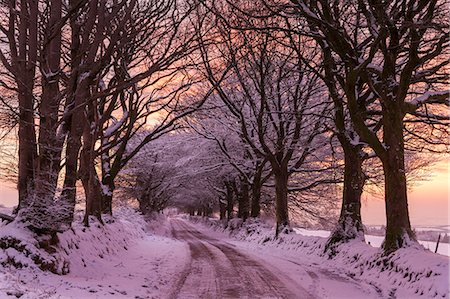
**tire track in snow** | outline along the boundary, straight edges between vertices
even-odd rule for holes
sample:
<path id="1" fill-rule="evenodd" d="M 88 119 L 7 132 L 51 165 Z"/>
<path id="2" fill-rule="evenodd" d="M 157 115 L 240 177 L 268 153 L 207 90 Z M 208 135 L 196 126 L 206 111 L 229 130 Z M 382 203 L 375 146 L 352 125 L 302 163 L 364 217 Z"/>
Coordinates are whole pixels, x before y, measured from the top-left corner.
<path id="1" fill-rule="evenodd" d="M 202 234 L 190 225 L 181 220 L 172 220 L 172 232 L 175 238 L 187 242 L 191 253 L 191 261 L 184 270 L 173 291 L 169 298 L 285 298 L 314 298 L 305 289 L 297 285 L 294 292 L 289 289 L 283 281 L 288 277 L 279 278 L 281 273 L 276 274 L 254 259 L 240 252 L 228 244 Z"/>

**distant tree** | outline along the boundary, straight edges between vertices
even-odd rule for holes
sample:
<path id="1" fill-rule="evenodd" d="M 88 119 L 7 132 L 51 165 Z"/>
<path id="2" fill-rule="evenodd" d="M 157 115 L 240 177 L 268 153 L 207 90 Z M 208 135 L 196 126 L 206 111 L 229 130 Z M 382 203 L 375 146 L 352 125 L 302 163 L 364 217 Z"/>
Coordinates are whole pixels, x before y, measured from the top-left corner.
<path id="1" fill-rule="evenodd" d="M 136 155 L 130 161 L 118 175 L 118 190 L 137 199 L 143 211 L 157 211 L 159 207 L 173 206 L 192 214 L 196 212 L 202 215 L 208 215 L 215 211 L 220 210 L 220 201 L 224 180 L 234 175 L 233 170 L 222 157 L 215 143 L 202 138 L 195 133 L 184 130 L 180 130 L 164 136 L 147 145 Z M 141 141 L 131 140 L 137 144 Z"/>
<path id="2" fill-rule="evenodd" d="M 238 203 L 240 208 L 238 213 L 244 220 L 248 217 L 259 217 L 261 209 L 260 205 L 262 185 L 270 178 L 271 174 L 267 159 L 263 159 L 257 156 L 247 145 L 240 132 L 240 128 L 236 126 L 235 120 L 219 97 L 215 95 L 210 98 L 203 108 L 188 118 L 188 123 L 190 127 L 202 137 L 215 142 L 218 149 L 227 163 L 234 168 L 239 177 L 225 179 L 223 192 L 225 199 L 233 196 L 228 194 L 238 190 L 237 185 L 247 190 L 241 190 L 239 199 Z M 240 182 L 236 185 L 235 179 Z"/>
<path id="3" fill-rule="evenodd" d="M 270 30 L 238 30 L 239 26 L 248 27 L 247 20 L 238 19 L 244 24 L 229 24 L 229 20 L 236 20 L 226 14 L 225 10 L 216 12 L 217 44 L 203 47 L 202 52 L 207 78 L 213 86 L 217 85 L 217 94 L 232 116 L 241 137 L 252 156 L 258 157 L 261 161 L 268 160 L 275 182 L 275 197 L 277 234 L 289 227 L 288 204 L 288 186 L 289 176 L 300 168 L 314 149 L 320 146 L 316 137 L 322 133 L 323 123 L 319 115 L 323 114 L 327 107 L 327 103 L 319 100 L 322 88 L 316 76 L 306 68 L 298 54 L 314 56 L 314 52 L 308 52 L 306 45 L 300 36 L 293 36 Z M 267 28 L 279 23 L 281 19 L 265 19 L 260 21 Z M 283 43 L 296 44 L 295 49 L 283 47 Z M 218 85 L 218 79 L 225 75 L 227 79 Z"/>

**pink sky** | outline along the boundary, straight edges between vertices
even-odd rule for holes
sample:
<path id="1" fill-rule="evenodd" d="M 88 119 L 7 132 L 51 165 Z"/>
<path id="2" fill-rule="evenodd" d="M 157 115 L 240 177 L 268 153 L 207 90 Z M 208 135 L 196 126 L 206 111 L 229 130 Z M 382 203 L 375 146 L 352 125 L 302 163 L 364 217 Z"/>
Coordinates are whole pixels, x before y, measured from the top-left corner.
<path id="1" fill-rule="evenodd" d="M 410 188 L 408 201 L 409 205 L 410 218 L 412 226 L 427 226 L 450 225 L 449 216 L 449 184 L 450 180 L 449 171 L 449 161 L 437 164 L 435 170 L 430 176 L 429 180 L 415 183 L 415 185 Z M 375 224 L 377 225 L 385 223 L 385 209 L 383 197 L 375 198 L 365 193 L 363 196 L 362 215 L 364 224 Z"/>

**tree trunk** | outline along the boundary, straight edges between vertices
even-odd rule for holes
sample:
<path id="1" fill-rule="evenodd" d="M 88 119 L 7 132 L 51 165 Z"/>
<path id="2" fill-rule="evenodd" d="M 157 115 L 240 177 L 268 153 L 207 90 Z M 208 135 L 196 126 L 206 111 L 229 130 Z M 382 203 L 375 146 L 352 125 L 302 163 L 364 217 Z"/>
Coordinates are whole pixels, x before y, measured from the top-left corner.
<path id="1" fill-rule="evenodd" d="M 226 219 L 227 206 L 226 202 L 227 203 L 225 199 L 221 198 L 219 198 L 219 210 L 220 220 L 222 220 Z"/>
<path id="2" fill-rule="evenodd" d="M 415 236 L 411 228 L 407 199 L 407 188 L 405 172 L 404 153 L 403 124 L 403 113 L 399 107 L 400 105 L 394 102 L 389 104 L 386 109 L 397 109 L 394 111 L 384 111 L 383 120 L 383 124 L 384 142 L 387 148 L 385 157 L 382 159 L 385 183 L 385 200 L 387 224 L 386 227 L 386 235 L 383 247 L 386 253 L 392 252 L 399 248 L 404 247 L 410 241 L 416 241 Z"/>
<path id="3" fill-rule="evenodd" d="M 76 183 L 78 179 L 78 175 L 79 155 L 81 147 L 81 138 L 83 127 L 83 123 L 78 120 L 83 119 L 84 108 L 81 107 L 85 99 L 89 98 L 89 83 L 85 80 L 79 80 L 82 55 L 80 47 L 80 35 L 81 25 L 77 20 L 78 16 L 78 12 L 74 12 L 70 17 L 71 37 L 71 50 L 70 48 L 71 71 L 67 89 L 68 93 L 65 110 L 69 114 L 64 116 L 62 125 L 64 130 L 67 130 L 66 162 L 65 163 L 65 175 L 61 197 L 61 202 L 67 210 L 65 223 L 70 226 L 73 220 L 73 215 L 76 203 Z M 70 6 L 77 7 L 77 0 L 69 0 Z"/>
<path id="4" fill-rule="evenodd" d="M 195 216 L 195 208 L 189 208 L 189 212 L 190 216 Z"/>
<path id="5" fill-rule="evenodd" d="M 275 200 L 276 216 L 276 236 L 277 238 L 280 232 L 289 232 L 290 228 L 289 227 L 288 200 L 288 174 L 287 165 L 278 166 L 273 167 L 274 172 L 275 184 L 275 192 L 276 196 Z"/>
<path id="6" fill-rule="evenodd" d="M 107 176 L 103 176 L 101 185 L 102 197 L 102 201 L 103 213 L 107 214 L 112 215 L 112 205 L 113 193 L 115 189 L 115 187 L 114 180 L 110 174 L 105 175 Z"/>
<path id="7" fill-rule="evenodd" d="M 103 223 L 101 216 L 102 210 L 102 189 L 95 166 L 95 143 L 97 139 L 97 132 L 94 128 L 95 120 L 95 115 L 97 112 L 94 102 L 88 102 L 87 107 L 87 112 L 86 114 L 83 135 L 83 148 L 81 152 L 80 169 L 80 174 L 86 194 L 86 210 L 84 219 L 84 223 L 87 227 L 89 224 L 89 216 L 92 215 L 98 219 L 100 223 Z"/>
<path id="8" fill-rule="evenodd" d="M 73 220 L 73 212 L 75 207 L 76 201 L 76 182 L 78 178 L 78 164 L 79 154 L 81 146 L 81 139 L 79 131 L 81 130 L 81 124 L 71 123 L 71 130 L 68 135 L 66 151 L 65 176 L 61 197 L 61 201 L 67 208 L 68 214 L 67 212 L 66 224 L 71 224 Z"/>
<path id="9" fill-rule="evenodd" d="M 34 118 L 34 100 L 33 91 L 35 80 L 35 73 L 37 58 L 37 51 L 38 43 L 37 39 L 38 33 L 37 34 L 38 1 L 21 1 L 20 18 L 18 33 L 18 46 L 13 50 L 18 52 L 18 56 L 11 62 L 14 69 L 16 71 L 15 78 L 18 85 L 19 115 L 19 131 L 18 129 L 19 145 L 18 183 L 17 185 L 19 196 L 17 211 L 29 205 L 29 201 L 34 189 L 34 179 L 37 154 L 36 136 Z M 17 11 L 10 11 L 11 20 L 15 20 Z"/>
<path id="10" fill-rule="evenodd" d="M 261 188 L 262 182 L 261 184 L 262 171 L 256 171 L 251 188 L 252 192 L 251 203 L 251 214 L 250 212 L 251 217 L 255 218 L 260 216 L 260 211 L 261 209 L 260 204 L 261 192 Z"/>
<path id="11" fill-rule="evenodd" d="M 85 226 L 89 226 L 89 216 L 92 215 L 98 219 L 100 223 L 103 223 L 101 216 L 102 209 L 101 205 L 102 199 L 102 194 L 100 184 L 93 162 L 90 150 L 85 148 L 81 151 L 80 168 L 79 173 L 82 181 L 85 192 L 86 200 L 86 209 L 84 218 L 83 223 L 84 221 Z"/>
<path id="12" fill-rule="evenodd" d="M 50 8 L 50 18 L 47 25 L 44 43 L 44 47 L 41 58 L 42 84 L 42 98 L 40 106 L 39 145 L 39 155 L 36 180 L 36 195 L 39 200 L 44 200 L 53 201 L 56 192 L 59 169 L 61 150 L 57 147 L 63 145 L 57 140 L 58 110 L 60 105 L 61 97 L 59 89 L 61 46 L 61 36 L 60 31 L 54 32 L 57 27 L 57 23 L 61 20 L 62 5 L 61 1 L 52 1 Z"/>
<path id="13" fill-rule="evenodd" d="M 72 115 L 68 121 L 70 129 L 67 140 L 65 171 L 65 176 L 62 194 L 61 197 L 62 202 L 67 208 L 68 213 L 66 221 L 70 225 L 73 220 L 73 213 L 76 202 L 76 182 L 78 178 L 78 167 L 81 145 L 81 137 L 83 133 L 83 121 L 87 121 L 86 120 L 82 106 L 85 100 L 89 98 L 89 84 L 85 79 L 80 81 L 78 87 L 74 92 L 74 105 L 76 109 L 72 111 Z"/>
<path id="14" fill-rule="evenodd" d="M 102 182 L 102 202 L 103 212 L 112 216 L 112 199 L 115 188 L 114 180 L 115 176 L 112 172 L 111 165 L 111 160 L 109 150 L 101 155 Z M 103 135 L 103 131 L 101 131 L 101 142 L 102 148 L 107 142 Z M 100 112 L 103 113 L 103 111 Z"/>
<path id="15" fill-rule="evenodd" d="M 233 217 L 233 192 L 232 187 L 230 182 L 225 182 L 226 188 L 226 192 L 227 210 L 227 220 L 231 220 Z"/>
<path id="16" fill-rule="evenodd" d="M 341 242 L 346 242 L 352 239 L 360 239 L 364 242 L 364 232 L 361 217 L 361 197 L 365 181 L 365 175 L 362 169 L 362 165 L 363 161 L 362 157 L 363 153 L 360 146 L 354 146 L 345 141 L 342 145 L 344 152 L 344 173 L 343 198 L 339 221 L 336 227 L 327 242 L 326 246 L 326 250 Z"/>
<path id="17" fill-rule="evenodd" d="M 243 219 L 244 223 L 245 222 L 249 215 L 249 187 L 248 183 L 244 178 L 241 183 L 241 189 L 239 193 L 238 210 L 238 217 Z"/>
<path id="18" fill-rule="evenodd" d="M 19 86 L 19 130 L 18 134 L 19 140 L 19 157 L 18 180 L 18 184 L 17 186 L 19 194 L 19 198 L 18 211 L 29 205 L 29 201 L 34 189 L 34 176 L 35 162 L 37 158 L 36 136 L 34 128 L 33 105 L 33 96 L 26 91 L 23 91 Z"/>
<path id="19" fill-rule="evenodd" d="M 89 186 L 88 184 L 89 191 L 89 195 L 86 199 L 87 205 L 90 208 L 86 210 L 84 221 L 85 225 L 88 226 L 88 216 L 91 215 L 95 216 L 102 225 L 103 221 L 101 216 L 102 210 L 102 197 L 100 183 L 96 172 L 94 167 L 91 167 L 89 178 Z"/>

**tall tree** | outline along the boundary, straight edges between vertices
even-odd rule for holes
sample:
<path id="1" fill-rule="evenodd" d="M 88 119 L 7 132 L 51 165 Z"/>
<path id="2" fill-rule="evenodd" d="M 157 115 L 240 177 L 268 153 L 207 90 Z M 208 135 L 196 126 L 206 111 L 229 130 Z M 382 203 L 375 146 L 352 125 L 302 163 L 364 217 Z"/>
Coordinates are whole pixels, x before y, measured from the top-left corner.
<path id="1" fill-rule="evenodd" d="M 100 219 L 104 195 L 113 194 L 102 188 L 102 182 L 113 186 L 114 175 L 148 142 L 173 128 L 176 120 L 195 110 L 194 103 L 184 102 L 184 94 L 194 81 L 186 68 L 187 62 L 182 60 L 194 50 L 194 33 L 188 17 L 198 4 L 175 1 L 143 1 L 127 0 L 112 2 L 103 0 L 93 1 L 49 1 L 8 1 L 0 3 L 8 14 L 0 24 L 1 44 L 0 61 L 15 85 L 11 90 L 17 91 L 19 112 L 19 209 L 22 218 L 34 228 L 55 231 L 71 225 L 76 195 L 76 181 L 81 178 L 87 199 L 85 223 L 88 224 L 88 215 L 95 215 Z M 163 115 L 164 121 L 158 126 L 135 148 L 127 148 L 127 141 L 138 131 L 149 128 L 149 116 Z M 111 168 L 103 167 L 104 178 L 100 181 L 96 166 L 100 156 L 104 156 L 105 165 L 110 162 Z M 59 176 L 64 173 L 64 181 L 61 194 L 56 193 Z M 117 125 L 117 116 L 125 120 Z M 41 85 L 35 84 L 40 77 Z M 98 148 L 99 139 L 102 146 Z"/>
<path id="2" fill-rule="evenodd" d="M 288 199 L 288 185 L 289 177 L 295 170 L 300 168 L 313 150 L 317 136 L 321 134 L 322 122 L 316 117 L 324 111 L 326 104 L 315 100 L 320 96 L 321 88 L 316 76 L 308 71 L 298 55 L 299 51 L 307 56 L 306 46 L 298 35 L 294 38 L 269 29 L 265 31 L 238 30 L 239 24 L 230 25 L 226 13 L 221 11 L 216 13 L 217 19 L 218 41 L 216 45 L 202 48 L 202 55 L 208 80 L 214 85 L 218 85 L 217 94 L 234 117 L 240 129 L 240 134 L 251 151 L 262 160 L 266 159 L 270 165 L 275 183 L 276 233 L 289 230 Z M 279 23 L 280 19 L 261 20 L 267 28 Z M 230 66 L 232 75 L 228 75 L 222 84 L 217 84 L 219 77 L 228 72 L 228 66 Z M 282 43 L 296 43 L 300 46 L 295 50 L 282 47 Z M 242 27 L 249 27 L 246 22 Z"/>
<path id="3" fill-rule="evenodd" d="M 310 28 L 310 34 L 329 49 L 333 55 L 324 58 L 332 59 L 336 67 L 333 74 L 345 96 L 353 127 L 363 142 L 368 144 L 380 159 L 383 165 L 387 222 L 386 237 L 383 247 L 386 252 L 391 252 L 414 241 L 415 237 L 411 227 L 408 209 L 405 170 L 404 131 L 405 120 L 412 115 L 425 115 L 429 104 L 448 105 L 448 92 L 443 87 L 444 72 L 449 61 L 444 58 L 449 41 L 448 34 L 448 19 L 444 17 L 447 11 L 445 3 L 441 1 L 367 1 L 361 0 L 349 3 L 318 1 L 292 1 L 292 7 L 297 14 L 305 18 Z M 382 134 L 376 134 L 378 126 L 382 126 Z M 444 119 L 445 116 L 433 115 L 434 119 Z M 373 94 L 367 98 L 363 95 L 368 93 Z M 368 113 L 376 117 L 367 118 Z"/>
<path id="4" fill-rule="evenodd" d="M 18 171 L 19 209 L 27 205 L 27 200 L 34 187 L 34 169 L 37 158 L 37 149 L 34 116 L 34 108 L 35 102 L 34 93 L 34 89 L 36 81 L 36 69 L 38 54 L 38 1 L 26 1 L 8 1 L 3 4 L 7 13 L 6 19 L 2 20 L 0 24 L 0 31 L 3 36 L 2 40 L 6 42 L 6 46 L 0 49 L 0 59 L 3 66 L 9 73 L 15 82 L 19 105 L 19 169 Z"/>

